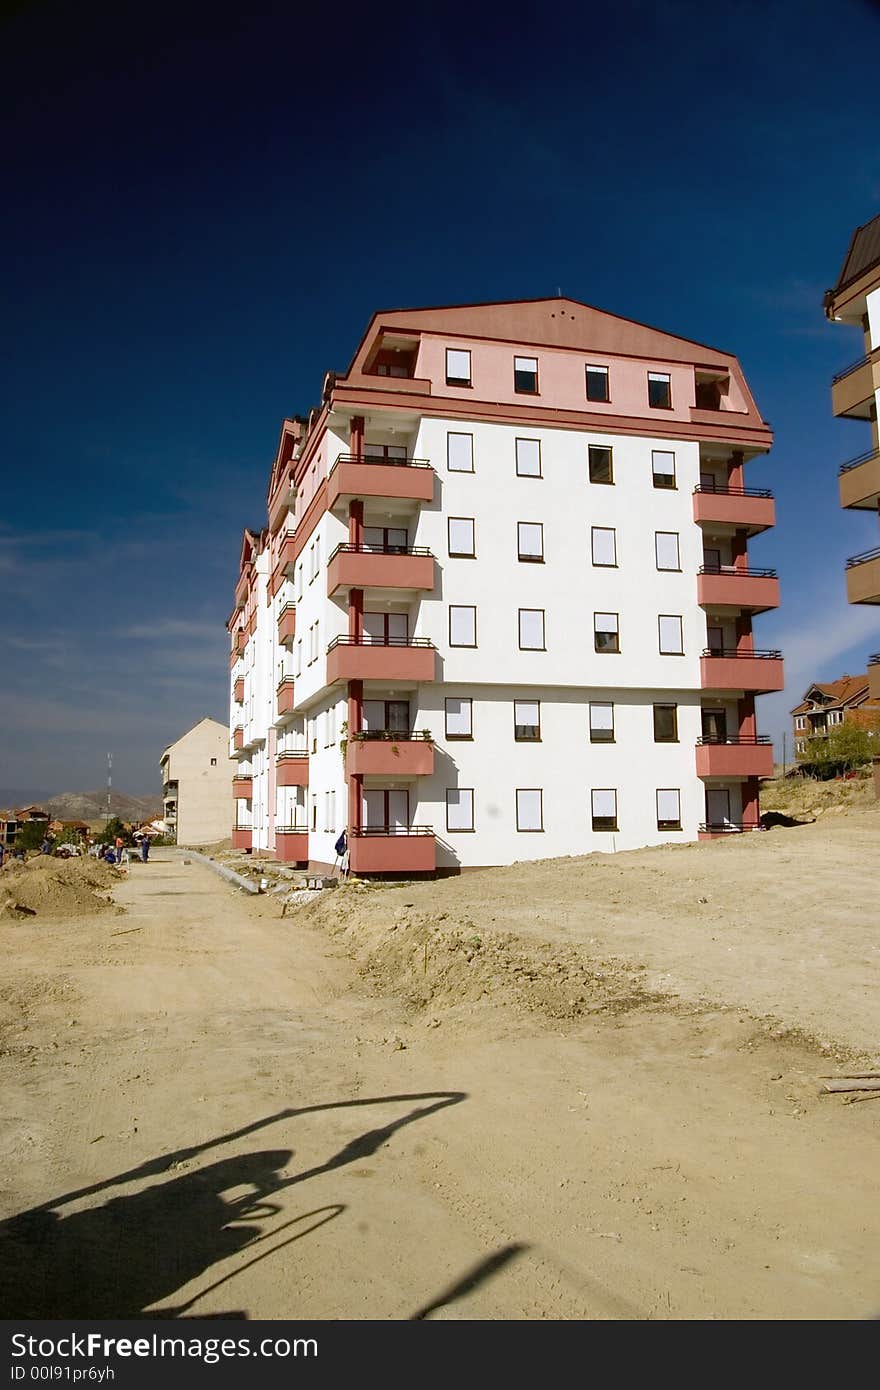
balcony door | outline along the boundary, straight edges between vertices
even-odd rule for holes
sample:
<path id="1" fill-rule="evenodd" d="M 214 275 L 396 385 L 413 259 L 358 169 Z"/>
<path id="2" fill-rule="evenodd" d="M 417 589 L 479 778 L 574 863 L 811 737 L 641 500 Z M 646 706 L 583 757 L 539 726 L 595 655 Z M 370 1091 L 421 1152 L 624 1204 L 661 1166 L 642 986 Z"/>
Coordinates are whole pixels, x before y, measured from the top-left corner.
<path id="1" fill-rule="evenodd" d="M 408 642 L 408 618 L 406 614 L 365 612 L 363 616 L 363 629 L 365 644 L 404 645 Z"/>
<path id="2" fill-rule="evenodd" d="M 703 547 L 703 568 L 709 572 L 718 573 L 721 571 L 721 552 L 719 548 Z"/>
<path id="3" fill-rule="evenodd" d="M 388 731 L 399 733 L 408 733 L 410 728 L 410 707 L 408 701 L 390 700 L 365 700 L 363 706 L 364 727 L 367 732 Z"/>
<path id="4" fill-rule="evenodd" d="M 401 528 L 363 527 L 363 545 L 366 550 L 387 553 L 400 553 L 406 551 L 408 544 L 408 533 L 406 529 Z"/>
<path id="5" fill-rule="evenodd" d="M 707 646 L 711 654 L 716 654 L 720 655 L 724 649 L 724 635 L 723 628 L 717 626 L 707 625 Z"/>
<path id="6" fill-rule="evenodd" d="M 703 709 L 701 713 L 702 725 L 702 735 L 704 742 L 719 743 L 726 743 L 727 734 L 726 711 L 722 709 Z"/>
<path id="7" fill-rule="evenodd" d="M 393 789 L 366 789 L 363 795 L 363 824 L 365 829 L 376 831 L 384 830 L 388 833 L 398 832 L 409 827 L 409 794 L 407 790 Z"/>
<path id="8" fill-rule="evenodd" d="M 404 463 L 407 458 L 407 450 L 405 446 L 364 443 L 364 457 L 369 460 L 377 462 Z"/>
<path id="9" fill-rule="evenodd" d="M 731 824 L 730 815 L 730 797 L 728 788 L 711 788 L 706 789 L 706 823 L 711 826 L 726 826 Z"/>

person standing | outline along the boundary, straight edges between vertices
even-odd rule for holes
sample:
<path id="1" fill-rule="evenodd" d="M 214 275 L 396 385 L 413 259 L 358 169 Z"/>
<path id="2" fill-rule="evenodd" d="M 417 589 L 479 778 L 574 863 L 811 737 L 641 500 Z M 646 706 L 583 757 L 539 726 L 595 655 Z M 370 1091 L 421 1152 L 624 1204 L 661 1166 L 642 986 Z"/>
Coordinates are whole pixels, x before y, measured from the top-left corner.
<path id="1" fill-rule="evenodd" d="M 145 833 L 141 839 L 140 848 L 141 862 L 145 864 L 149 861 L 148 860 L 150 844 L 149 838 Z"/>

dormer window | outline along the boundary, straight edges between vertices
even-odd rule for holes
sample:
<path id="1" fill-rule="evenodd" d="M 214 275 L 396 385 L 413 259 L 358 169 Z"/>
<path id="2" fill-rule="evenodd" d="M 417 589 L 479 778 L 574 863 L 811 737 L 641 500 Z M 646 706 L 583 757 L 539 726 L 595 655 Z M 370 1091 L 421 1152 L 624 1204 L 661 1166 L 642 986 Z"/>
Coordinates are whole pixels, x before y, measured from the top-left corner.
<path id="1" fill-rule="evenodd" d="M 472 386 L 471 369 L 471 354 L 469 350 L 451 349 L 446 349 L 446 384 L 451 386 L 468 387 Z"/>

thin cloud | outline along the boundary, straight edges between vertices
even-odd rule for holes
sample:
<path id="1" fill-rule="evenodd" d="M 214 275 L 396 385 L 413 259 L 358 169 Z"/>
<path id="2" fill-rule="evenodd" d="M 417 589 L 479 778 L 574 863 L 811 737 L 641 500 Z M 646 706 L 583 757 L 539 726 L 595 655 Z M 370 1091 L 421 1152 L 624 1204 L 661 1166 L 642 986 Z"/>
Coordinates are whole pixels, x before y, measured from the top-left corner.
<path id="1" fill-rule="evenodd" d="M 122 638 L 152 641 L 161 641 L 191 639 L 220 642 L 222 635 L 222 629 L 219 624 L 167 618 L 144 623 L 134 624 L 126 628 L 117 630 L 116 635 Z"/>

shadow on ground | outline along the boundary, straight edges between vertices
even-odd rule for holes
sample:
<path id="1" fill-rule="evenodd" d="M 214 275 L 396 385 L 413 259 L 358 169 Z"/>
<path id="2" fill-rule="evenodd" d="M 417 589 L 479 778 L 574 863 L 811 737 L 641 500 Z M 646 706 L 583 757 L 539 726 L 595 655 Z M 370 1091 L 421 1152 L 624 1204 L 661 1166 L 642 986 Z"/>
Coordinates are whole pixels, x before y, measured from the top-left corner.
<path id="1" fill-rule="evenodd" d="M 5 1318 L 121 1318 L 137 1316 L 219 1262 L 255 1249 L 256 1254 L 199 1291 L 198 1299 L 253 1264 L 310 1235 L 346 1211 L 345 1204 L 335 1203 L 302 1213 L 264 1233 L 261 1226 L 284 1210 L 276 1195 L 292 1187 L 377 1153 L 399 1130 L 467 1098 L 464 1092 L 440 1092 L 373 1097 L 284 1110 L 206 1143 L 173 1152 L 11 1218 L 0 1225 L 0 1304 Z M 148 1182 L 220 1146 L 232 1143 L 275 1123 L 325 1111 L 426 1101 L 390 1123 L 356 1135 L 323 1163 L 298 1173 L 287 1172 L 294 1151 L 284 1149 L 240 1153 L 156 1182 Z M 136 1192 L 114 1195 L 100 1205 L 64 1214 L 58 1210 L 112 1189 L 144 1182 Z M 197 1299 L 158 1312 L 160 1317 L 183 1315 Z"/>

